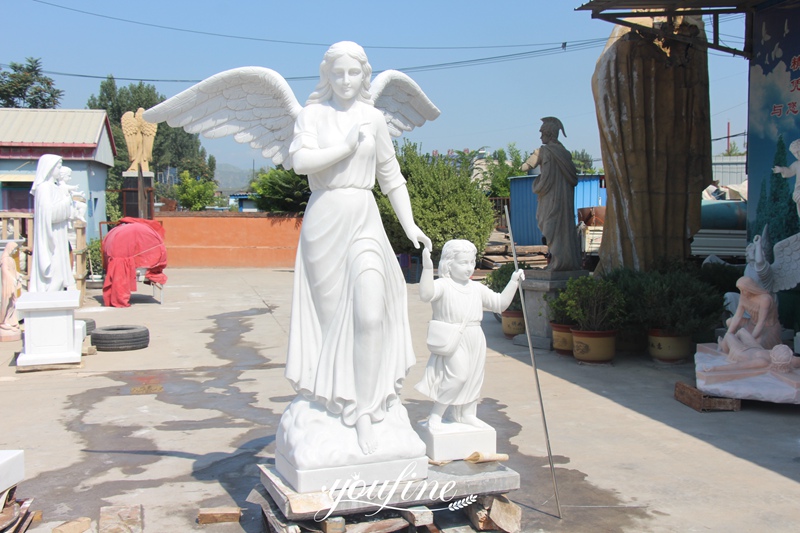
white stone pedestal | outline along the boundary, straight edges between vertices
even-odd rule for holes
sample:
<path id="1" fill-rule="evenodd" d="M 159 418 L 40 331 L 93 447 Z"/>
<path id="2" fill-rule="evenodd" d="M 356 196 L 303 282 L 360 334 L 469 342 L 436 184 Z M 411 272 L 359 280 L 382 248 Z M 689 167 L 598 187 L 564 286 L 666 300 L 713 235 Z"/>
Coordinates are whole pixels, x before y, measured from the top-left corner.
<path id="1" fill-rule="evenodd" d="M 17 310 L 20 317 L 25 320 L 23 343 L 23 349 L 17 358 L 17 367 L 25 366 L 72 363 L 79 363 L 81 359 L 81 349 L 85 333 L 85 321 L 74 321 L 74 312 L 80 305 L 80 292 L 75 290 L 69 291 L 25 293 L 17 301 Z"/>
<path id="2" fill-rule="evenodd" d="M 496 454 L 496 432 L 492 427 L 481 428 L 461 423 L 443 421 L 441 427 L 437 429 L 428 428 L 427 420 L 418 423 L 415 429 L 420 437 L 426 445 L 427 455 L 432 461 L 439 461 L 462 460 L 477 452 L 484 454 Z"/>
<path id="3" fill-rule="evenodd" d="M 20 482 L 24 480 L 24 450 L 0 450 L 0 495 L 8 489 L 16 485 Z"/>
<path id="4" fill-rule="evenodd" d="M 552 332 L 547 315 L 547 303 L 545 299 L 545 295 L 549 298 L 555 298 L 559 291 L 565 289 L 568 279 L 589 275 L 588 271 L 583 270 L 573 271 L 554 271 L 533 269 L 524 271 L 526 278 L 522 283 L 525 300 L 527 325 L 533 348 L 552 350 Z M 527 344 L 526 335 L 518 335 L 514 340 L 515 344 Z"/>

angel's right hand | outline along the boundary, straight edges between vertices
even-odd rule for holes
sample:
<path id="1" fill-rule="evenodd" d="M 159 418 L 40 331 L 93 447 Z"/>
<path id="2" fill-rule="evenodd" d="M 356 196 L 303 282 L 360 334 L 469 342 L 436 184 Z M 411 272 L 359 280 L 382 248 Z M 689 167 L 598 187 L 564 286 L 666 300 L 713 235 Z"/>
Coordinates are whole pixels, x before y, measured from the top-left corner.
<path id="1" fill-rule="evenodd" d="M 361 125 L 359 124 L 355 124 L 348 133 L 345 139 L 345 143 L 352 153 L 357 148 L 360 136 L 360 131 Z"/>

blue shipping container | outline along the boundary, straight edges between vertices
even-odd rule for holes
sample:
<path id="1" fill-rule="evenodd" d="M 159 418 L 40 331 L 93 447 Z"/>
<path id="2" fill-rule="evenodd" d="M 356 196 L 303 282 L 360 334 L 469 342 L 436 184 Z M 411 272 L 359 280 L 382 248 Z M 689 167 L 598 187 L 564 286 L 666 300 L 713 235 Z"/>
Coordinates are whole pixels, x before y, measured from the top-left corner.
<path id="1" fill-rule="evenodd" d="M 536 176 L 519 176 L 510 178 L 510 221 L 516 243 L 521 246 L 542 245 L 542 234 L 536 222 L 536 217 L 538 206 L 538 198 L 532 191 L 532 184 Z M 584 207 L 605 206 L 607 197 L 605 187 L 601 187 L 604 176 L 598 175 L 578 175 L 578 184 L 575 188 L 575 219 L 577 227 L 577 210 Z"/>

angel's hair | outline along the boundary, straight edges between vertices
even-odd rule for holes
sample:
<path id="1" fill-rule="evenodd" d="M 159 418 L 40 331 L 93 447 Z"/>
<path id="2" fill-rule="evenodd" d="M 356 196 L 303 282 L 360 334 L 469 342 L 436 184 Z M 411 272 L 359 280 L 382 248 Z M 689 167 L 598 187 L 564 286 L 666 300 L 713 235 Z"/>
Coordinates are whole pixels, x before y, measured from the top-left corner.
<path id="1" fill-rule="evenodd" d="M 358 100 L 373 106 L 372 98 L 370 92 L 370 81 L 372 73 L 372 68 L 368 61 L 367 55 L 361 46 L 351 41 L 342 41 L 332 45 L 326 52 L 320 65 L 320 80 L 314 91 L 308 98 L 306 105 L 322 103 L 331 100 L 333 93 L 329 79 L 329 75 L 333 62 L 337 59 L 346 55 L 358 61 L 361 65 L 364 76 L 362 86 L 357 98 Z"/>
<path id="2" fill-rule="evenodd" d="M 796 140 L 792 142 L 789 146 L 789 151 L 793 154 L 798 154 L 800 151 L 800 139 L 796 139 Z"/>
<path id="3" fill-rule="evenodd" d="M 443 247 L 438 269 L 439 276 L 449 278 L 450 276 L 450 268 L 451 264 L 459 254 L 468 254 L 474 257 L 477 255 L 477 250 L 474 244 L 468 240 L 458 239 L 447 241 Z"/>

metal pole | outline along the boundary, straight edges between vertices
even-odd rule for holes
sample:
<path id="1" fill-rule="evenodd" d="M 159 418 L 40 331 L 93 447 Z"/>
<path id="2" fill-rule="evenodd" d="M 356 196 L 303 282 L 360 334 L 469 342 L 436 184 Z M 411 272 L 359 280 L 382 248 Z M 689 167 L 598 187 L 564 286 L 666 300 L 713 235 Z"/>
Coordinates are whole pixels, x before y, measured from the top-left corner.
<path id="1" fill-rule="evenodd" d="M 562 518 L 557 484 L 546 419 L 542 395 L 530 332 L 528 325 L 524 294 L 521 282 L 518 288 L 521 300 L 527 340 L 535 379 L 536 388 L 540 405 L 543 428 L 546 442 L 546 446 L 557 508 L 558 518 Z M 504 206 L 505 213 L 514 262 L 515 269 L 518 269 L 518 263 L 515 244 L 509 215 L 508 206 Z"/>

